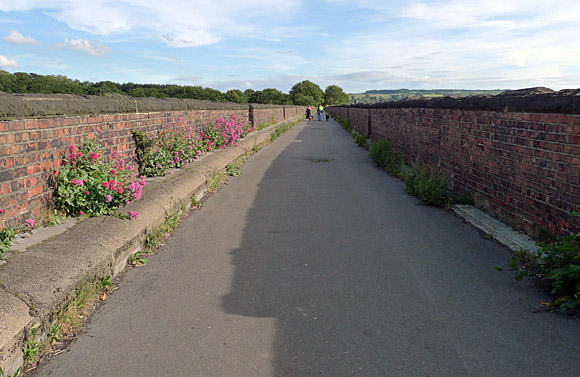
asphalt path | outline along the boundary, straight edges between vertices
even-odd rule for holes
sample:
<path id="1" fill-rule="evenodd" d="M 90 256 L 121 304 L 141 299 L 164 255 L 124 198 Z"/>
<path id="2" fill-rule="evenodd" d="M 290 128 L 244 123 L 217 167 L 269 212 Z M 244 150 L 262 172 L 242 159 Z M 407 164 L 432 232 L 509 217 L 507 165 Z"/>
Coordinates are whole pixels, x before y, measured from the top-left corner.
<path id="1" fill-rule="evenodd" d="M 35 376 L 237 376 L 260 377 L 355 376 L 580 376 L 580 319 L 556 313 L 535 312 L 539 302 L 550 297 L 532 281 L 515 282 L 513 272 L 507 271 L 509 252 L 503 246 L 481 237 L 478 232 L 447 211 L 421 204 L 416 198 L 406 195 L 404 184 L 374 165 L 367 155 L 335 121 L 303 122 L 249 159 L 242 169 L 243 175 L 229 178 L 229 183 L 190 214 L 148 264 L 126 272 L 119 283 L 119 290 L 110 296 L 69 349 L 41 367 Z M 504 266 L 504 271 L 498 272 L 494 266 Z"/>

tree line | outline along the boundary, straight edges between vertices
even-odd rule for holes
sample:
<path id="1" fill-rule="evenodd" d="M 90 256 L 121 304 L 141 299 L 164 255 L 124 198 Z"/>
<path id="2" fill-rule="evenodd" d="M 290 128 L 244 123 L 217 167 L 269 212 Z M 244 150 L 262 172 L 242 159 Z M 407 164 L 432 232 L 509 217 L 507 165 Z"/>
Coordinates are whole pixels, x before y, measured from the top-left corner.
<path id="1" fill-rule="evenodd" d="M 260 90 L 247 89 L 243 91 L 236 89 L 231 89 L 225 92 L 210 88 L 199 86 L 183 86 L 171 84 L 147 84 L 125 83 L 121 84 L 109 81 L 94 82 L 75 80 L 62 75 L 43 75 L 22 72 L 10 73 L 0 69 L 0 91 L 11 93 L 71 94 L 80 95 L 109 95 L 115 93 L 138 97 L 175 98 L 206 100 L 217 102 L 252 103 L 286 105 L 315 105 L 319 103 L 330 105 L 348 104 L 351 98 L 339 87 L 335 85 L 329 85 L 324 91 L 316 84 L 308 80 L 301 81 L 293 86 L 289 93 L 284 93 L 277 89 L 271 88 Z"/>

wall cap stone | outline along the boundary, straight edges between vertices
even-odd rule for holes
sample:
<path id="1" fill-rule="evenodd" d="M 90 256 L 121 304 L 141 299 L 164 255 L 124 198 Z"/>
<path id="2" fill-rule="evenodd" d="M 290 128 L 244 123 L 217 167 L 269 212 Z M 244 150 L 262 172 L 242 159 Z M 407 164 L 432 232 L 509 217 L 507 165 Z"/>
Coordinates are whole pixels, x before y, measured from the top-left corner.
<path id="1" fill-rule="evenodd" d="M 168 98 L 154 98 L 134 97 L 118 94 L 107 96 L 56 94 L 10 94 L 0 91 L 0 120 L 26 119 L 33 118 L 47 118 L 125 113 L 137 113 L 200 110 L 248 110 L 248 104 L 222 103 L 203 100 Z"/>
<path id="2" fill-rule="evenodd" d="M 454 97 L 450 96 L 429 99 L 414 97 L 409 97 L 396 101 L 391 101 L 373 104 L 361 104 L 349 105 L 340 107 L 380 109 L 397 108 L 417 108 L 473 110 L 503 112 L 550 113 L 580 115 L 580 89 L 565 89 L 556 91 L 543 87 L 532 88 L 509 91 L 494 96 L 490 95 L 480 95 L 464 97 Z"/>

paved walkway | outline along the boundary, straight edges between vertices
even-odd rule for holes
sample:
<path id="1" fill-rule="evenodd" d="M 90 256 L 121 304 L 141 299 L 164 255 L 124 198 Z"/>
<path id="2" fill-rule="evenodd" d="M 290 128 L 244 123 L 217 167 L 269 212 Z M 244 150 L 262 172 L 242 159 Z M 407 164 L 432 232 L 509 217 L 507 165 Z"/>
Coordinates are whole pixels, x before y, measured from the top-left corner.
<path id="1" fill-rule="evenodd" d="M 507 268 L 509 253 L 505 247 L 480 237 L 476 230 L 448 212 L 425 205 L 405 194 L 404 184 L 379 169 L 336 122 L 303 122 L 251 158 L 242 168 L 243 176 L 235 177 L 200 208 L 184 219 L 174 235 L 146 265 L 125 273 L 117 291 L 110 296 L 72 347 L 42 367 L 36 376 L 239 376 L 258 377 L 341 376 L 580 376 L 580 320 L 565 315 L 533 312 L 541 300 L 549 299 L 529 281 L 517 282 Z M 504 272 L 496 271 L 495 266 L 504 266 Z"/>

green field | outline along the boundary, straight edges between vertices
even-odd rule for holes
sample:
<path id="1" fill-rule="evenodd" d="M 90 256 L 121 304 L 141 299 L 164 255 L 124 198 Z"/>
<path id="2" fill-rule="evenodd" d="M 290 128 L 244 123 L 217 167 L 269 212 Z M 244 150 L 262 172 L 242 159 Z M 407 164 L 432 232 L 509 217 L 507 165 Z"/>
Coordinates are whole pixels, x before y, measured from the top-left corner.
<path id="1" fill-rule="evenodd" d="M 458 97 L 459 96 L 469 96 L 485 94 L 490 95 L 496 95 L 506 91 L 501 89 L 493 90 L 473 90 L 451 89 L 416 90 L 406 89 L 397 89 L 395 90 L 369 90 L 363 93 L 350 93 L 349 95 L 352 103 L 373 103 L 399 100 L 407 97 L 420 98 L 434 98 L 448 96 Z"/>

